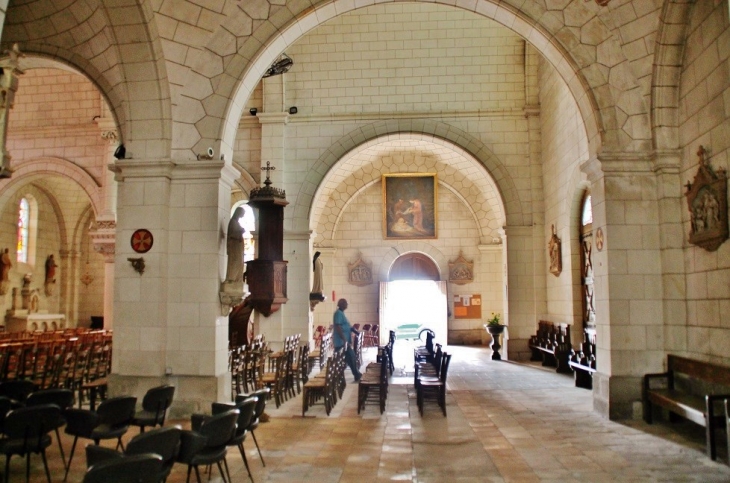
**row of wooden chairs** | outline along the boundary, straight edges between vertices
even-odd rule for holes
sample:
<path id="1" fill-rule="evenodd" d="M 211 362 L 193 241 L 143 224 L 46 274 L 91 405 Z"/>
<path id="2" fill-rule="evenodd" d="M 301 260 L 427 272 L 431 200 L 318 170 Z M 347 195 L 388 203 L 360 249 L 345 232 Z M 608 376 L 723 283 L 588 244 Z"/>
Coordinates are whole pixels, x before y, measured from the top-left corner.
<path id="1" fill-rule="evenodd" d="M 257 335 L 250 343 L 238 347 L 234 347 L 229 350 L 229 370 L 231 374 L 231 388 L 232 396 L 236 394 L 247 393 L 255 390 L 260 386 L 259 380 L 264 371 L 264 364 L 268 355 L 271 351 L 268 344 L 262 335 Z"/>
<path id="2" fill-rule="evenodd" d="M 308 358 L 310 369 L 314 367 L 315 362 L 321 370 L 323 368 L 324 364 L 333 353 L 333 341 L 332 339 L 333 335 L 331 331 L 329 331 L 321 335 L 318 345 L 315 345 L 315 349 L 309 352 Z"/>
<path id="3" fill-rule="evenodd" d="M 446 408 L 446 385 L 448 370 L 452 355 L 443 351 L 441 344 L 436 344 L 436 348 L 433 353 L 424 356 L 423 352 L 414 354 L 415 360 L 414 384 L 416 391 L 418 409 L 422 417 L 423 414 L 425 401 L 430 400 L 436 401 L 445 416 L 447 415 Z"/>
<path id="4" fill-rule="evenodd" d="M 277 408 L 288 399 L 295 396 L 301 392 L 301 381 L 308 379 L 309 369 L 309 345 L 300 345 L 301 335 L 297 334 L 285 339 L 282 351 L 270 353 L 268 359 L 269 370 L 260 376 L 260 386 L 270 388 L 271 394 L 275 401 Z"/>
<path id="5" fill-rule="evenodd" d="M 337 350 L 328 359 L 318 374 L 311 379 L 303 386 L 302 401 L 302 416 L 304 417 L 307 410 L 321 400 L 325 408 L 326 413 L 328 416 L 335 405 L 343 396 L 346 385 L 344 373 L 346 365 L 344 350 Z"/>
<path id="6" fill-rule="evenodd" d="M 380 356 L 377 362 L 372 362 L 367 365 L 366 369 L 358 383 L 358 414 L 365 408 L 366 404 L 372 403 L 379 405 L 381 415 L 385 410 L 388 391 L 390 359 L 392 352 L 385 347 L 380 347 L 379 352 Z"/>

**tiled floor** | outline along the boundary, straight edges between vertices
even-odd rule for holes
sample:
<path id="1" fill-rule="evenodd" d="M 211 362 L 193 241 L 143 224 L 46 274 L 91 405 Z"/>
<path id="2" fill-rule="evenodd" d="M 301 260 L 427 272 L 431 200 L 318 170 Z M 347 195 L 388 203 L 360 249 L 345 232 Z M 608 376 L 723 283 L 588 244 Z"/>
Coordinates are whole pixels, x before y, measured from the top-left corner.
<path id="1" fill-rule="evenodd" d="M 419 416 L 410 378 L 406 372 L 410 353 L 404 341 L 396 343 L 396 371 L 390 390 L 386 412 L 381 416 L 376 406 L 368 406 L 362 415 L 356 415 L 356 387 L 348 370 L 348 385 L 343 398 L 328 418 L 322 406 L 316 406 L 301 418 L 301 396 L 288 401 L 276 410 L 272 401 L 267 408 L 272 420 L 256 430 L 267 466 L 263 467 L 250 437 L 245 444 L 255 481 L 364 483 L 392 481 L 437 482 L 558 482 L 562 483 L 627 482 L 730 482 L 730 468 L 704 456 L 704 429 L 688 423 L 647 425 L 636 420 L 622 424 L 605 420 L 592 411 L 591 391 L 575 388 L 572 379 L 538 367 L 490 360 L 487 348 L 449 347 L 454 354 L 449 375 L 448 415 L 445 419 L 435 404 L 427 406 L 424 417 Z M 238 451 L 229 451 L 228 460 L 234 483 L 248 480 Z M 49 451 L 53 481 L 62 481 L 63 474 L 55 440 Z M 83 452 L 75 456 L 69 481 L 81 482 L 85 466 Z M 11 464 L 11 481 L 24 481 L 24 463 L 17 456 Z M 45 482 L 40 458 L 34 455 L 31 482 Z M 186 468 L 177 464 L 168 482 L 185 482 Z M 72 440 L 66 436 L 63 441 L 68 453 Z M 221 481 L 214 468 L 212 481 Z M 365 358 L 374 358 L 370 351 Z"/>

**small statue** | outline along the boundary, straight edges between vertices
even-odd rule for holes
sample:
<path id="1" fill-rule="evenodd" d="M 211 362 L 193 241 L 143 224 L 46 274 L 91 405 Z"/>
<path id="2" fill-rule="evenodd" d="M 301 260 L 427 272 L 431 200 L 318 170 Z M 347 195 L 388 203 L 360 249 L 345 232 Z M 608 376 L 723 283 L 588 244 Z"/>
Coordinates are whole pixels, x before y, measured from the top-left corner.
<path id="1" fill-rule="evenodd" d="M 244 209 L 239 206 L 234 212 L 232 217 L 228 225 L 226 246 L 228 259 L 225 282 L 229 283 L 234 282 L 238 282 L 243 283 L 243 235 L 245 231 L 240 222 L 244 215 Z"/>
<path id="2" fill-rule="evenodd" d="M 54 259 L 54 255 L 50 254 L 47 258 L 45 265 L 45 284 L 51 283 L 55 283 L 55 271 L 57 266 Z"/>

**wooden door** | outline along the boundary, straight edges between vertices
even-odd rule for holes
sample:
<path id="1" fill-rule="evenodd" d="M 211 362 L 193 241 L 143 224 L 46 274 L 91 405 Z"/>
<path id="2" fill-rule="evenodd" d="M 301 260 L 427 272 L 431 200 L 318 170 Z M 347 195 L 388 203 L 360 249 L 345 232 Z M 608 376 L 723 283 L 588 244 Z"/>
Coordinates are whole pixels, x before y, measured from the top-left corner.
<path id="1" fill-rule="evenodd" d="M 584 328 L 595 328 L 594 284 L 592 260 L 593 239 L 592 228 L 592 215 L 591 196 L 589 192 L 585 193 L 582 205 L 580 221 L 580 238 L 581 270 L 581 286 L 583 315 L 582 316 Z"/>
<path id="2" fill-rule="evenodd" d="M 425 280 L 440 281 L 440 276 L 439 271 L 437 266 L 430 258 L 423 254 L 419 253 L 409 253 L 399 257 L 394 263 L 390 270 L 389 281 L 402 280 Z"/>

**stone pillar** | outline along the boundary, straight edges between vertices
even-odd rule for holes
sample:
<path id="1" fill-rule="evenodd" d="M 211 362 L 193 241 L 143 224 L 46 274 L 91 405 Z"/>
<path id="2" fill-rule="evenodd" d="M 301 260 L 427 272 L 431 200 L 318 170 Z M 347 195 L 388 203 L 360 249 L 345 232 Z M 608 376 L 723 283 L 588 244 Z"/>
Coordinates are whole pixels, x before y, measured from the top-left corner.
<path id="1" fill-rule="evenodd" d="M 641 377 L 648 372 L 657 372 L 664 357 L 663 284 L 661 266 L 659 215 L 657 200 L 657 181 L 651 156 L 638 153 L 604 153 L 580 166 L 592 182 L 593 225 L 594 233 L 600 228 L 603 232 L 604 245 L 601 251 L 594 250 L 594 260 L 597 343 L 597 370 L 593 386 L 594 408 L 601 414 L 612 419 L 639 417 L 641 409 Z"/>
<path id="2" fill-rule="evenodd" d="M 115 343 L 110 389 L 112 395 L 131 394 L 141 397 L 148 388 L 164 383 L 174 384 L 177 388 L 171 417 L 179 417 L 208 410 L 211 401 L 230 401 L 230 376 L 227 365 L 228 331 L 227 312 L 223 314 L 219 298 L 220 283 L 225 278 L 226 256 L 224 235 L 230 216 L 230 189 L 238 174 L 235 169 L 217 160 L 132 160 L 117 160 L 114 167 L 119 188 L 117 212 L 117 233 L 114 310 Z M 142 254 L 134 253 L 129 241 L 134 231 L 141 227 L 152 232 L 154 242 L 150 250 Z M 134 271 L 127 258 L 143 257 L 146 267 L 143 275 Z"/>
<path id="3" fill-rule="evenodd" d="M 542 234 L 536 232 L 536 228 L 532 226 L 506 226 L 504 240 L 507 277 L 507 293 L 508 305 L 505 316 L 508 325 L 509 337 L 509 349 L 512 359 L 521 360 L 529 360 L 529 352 L 528 345 L 530 336 L 535 334 L 538 307 L 545 295 L 539 290 L 540 286 L 538 279 L 545 277 L 545 270 L 538 270 L 539 266 L 536 262 L 537 254 L 543 251 Z"/>
<path id="4" fill-rule="evenodd" d="M 104 177 L 104 181 L 102 185 L 103 203 L 102 212 L 97 214 L 94 227 L 90 231 L 90 235 L 95 251 L 104 256 L 104 296 L 103 311 L 105 329 L 112 329 L 114 324 L 114 280 L 115 264 L 114 260 L 115 250 L 116 222 L 117 184 L 112 170 L 106 170 Z M 107 166 L 113 164 L 114 160 L 113 154 L 118 144 L 118 135 L 114 121 L 111 117 L 106 116 L 96 120 L 101 132 L 101 137 L 109 142 L 105 156 L 105 162 Z"/>
<path id="5" fill-rule="evenodd" d="M 270 77 L 263 79 L 264 96 L 263 103 L 263 113 L 259 113 L 257 117 L 262 126 L 261 133 L 261 167 L 265 168 L 268 161 L 276 169 L 268 172 L 273 187 L 286 190 L 288 186 L 285 179 L 286 172 L 285 143 L 286 126 L 288 119 L 288 113 L 284 112 L 284 74 Z M 259 330 L 274 349 L 279 349 L 286 336 L 291 335 L 290 323 L 284 320 L 291 320 L 290 307 L 294 302 L 291 293 L 299 288 L 292 282 L 291 274 L 300 257 L 294 257 L 293 250 L 300 250 L 300 256 L 304 256 L 308 251 L 308 246 L 303 249 L 296 242 L 293 247 L 289 242 L 289 236 L 286 232 L 286 224 L 285 220 L 284 250 L 284 259 L 288 261 L 287 270 L 289 301 L 281 306 L 279 310 L 268 317 L 257 314 L 257 324 Z M 291 207 L 284 210 L 284 216 L 286 220 L 291 218 Z"/>
<path id="6" fill-rule="evenodd" d="M 495 243 L 487 245 L 477 245 L 480 253 L 479 268 L 479 275 L 482 297 L 482 320 L 490 317 L 492 311 L 502 314 L 502 321 L 507 320 L 505 309 L 507 305 L 504 275 L 503 269 L 504 265 L 504 250 L 502 244 Z M 490 345 L 491 337 L 482 326 L 484 322 L 482 321 L 479 326 L 482 345 Z M 506 331 L 503 337 L 504 345 L 503 356 L 507 358 L 508 335 Z"/>

